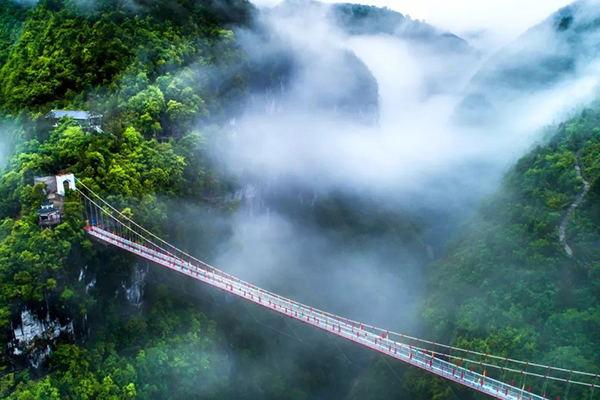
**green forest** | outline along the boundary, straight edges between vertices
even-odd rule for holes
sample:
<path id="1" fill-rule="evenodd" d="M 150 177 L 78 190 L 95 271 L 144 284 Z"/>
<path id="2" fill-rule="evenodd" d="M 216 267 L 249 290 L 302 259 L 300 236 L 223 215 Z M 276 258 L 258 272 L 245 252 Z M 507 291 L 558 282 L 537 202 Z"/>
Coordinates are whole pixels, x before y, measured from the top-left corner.
<path id="1" fill-rule="evenodd" d="M 496 193 L 480 205 L 475 213 L 462 225 L 456 238 L 447 242 L 442 257 L 426 266 L 427 290 L 420 307 L 421 325 L 417 331 L 434 341 L 483 353 L 562 368 L 600 373 L 600 323 L 600 229 L 597 169 L 600 161 L 600 108 L 594 106 L 574 118 L 548 130 L 548 137 L 523 157 L 506 175 Z M 417 398 L 421 399 L 488 398 L 467 389 L 449 384 L 415 369 L 407 369 L 403 376 L 403 385 L 398 387 L 388 384 L 396 380 L 395 373 L 380 359 L 372 367 L 364 387 L 356 398 L 364 398 L 375 392 L 375 398 Z M 580 164 L 582 176 L 591 186 L 589 193 L 568 224 L 566 236 L 573 249 L 573 256 L 569 256 L 559 241 L 558 229 L 566 210 L 584 186 L 574 167 Z M 548 398 L 562 397 L 588 399 L 593 393 L 591 388 L 571 385 L 567 391 L 565 384 L 552 382 L 547 385 Z M 542 382 L 530 380 L 529 384 L 542 388 Z M 523 379 L 515 373 L 517 386 Z M 481 373 L 484 368 L 475 364 Z"/>
<path id="2" fill-rule="evenodd" d="M 600 319 L 599 253 L 598 172 L 600 136 L 600 109 L 594 108 L 584 111 L 580 116 L 559 125 L 545 144 L 537 146 L 509 171 L 497 193 L 482 204 L 473 219 L 464 226 L 464 234 L 449 242 L 443 258 L 427 266 L 428 294 L 422 312 L 425 328 L 434 337 L 461 347 L 557 367 L 599 373 Z M 584 187 L 574 168 L 580 164 L 582 177 L 590 183 L 591 190 L 567 226 L 567 238 L 574 250 L 571 258 L 558 240 L 558 229 L 566 210 Z M 569 395 L 575 398 L 590 397 L 589 389 L 571 387 Z M 564 384 L 552 389 L 555 396 L 564 396 Z"/>
<path id="3" fill-rule="evenodd" d="M 149 230 L 200 256 L 211 255 L 212 245 L 231 232 L 200 227 L 195 237 L 204 239 L 202 245 L 185 237 L 186 210 L 209 208 L 223 219 L 236 213 L 238 202 L 209 203 L 234 188 L 207 149 L 209 144 L 225 143 L 230 133 L 224 122 L 238 113 L 252 83 L 248 62 L 233 27 L 251 27 L 256 10 L 247 0 L 202 1 L 198 0 L 100 0 L 90 3 L 73 0 L 41 0 L 35 3 L 4 1 L 0 3 L 0 137 L 6 149 L 0 185 L 0 397 L 8 399 L 278 399 L 341 398 L 480 399 L 482 395 L 389 360 L 345 344 L 318 345 L 308 350 L 297 343 L 291 345 L 259 321 L 282 323 L 257 311 L 256 324 L 243 318 L 248 315 L 241 303 L 217 307 L 211 303 L 212 292 L 198 290 L 194 283 L 164 271 L 148 283 L 142 308 L 134 313 L 124 297 L 113 294 L 139 265 L 133 256 L 92 243 L 86 235 L 83 207 L 76 192 L 69 191 L 64 205 L 65 221 L 54 229 L 39 228 L 37 211 L 45 198 L 44 184 L 34 184 L 33 177 L 72 172 L 86 185 Z M 410 333 L 457 347 L 569 369 L 600 373 L 600 156 L 600 106 L 594 104 L 574 118 L 547 130 L 547 135 L 508 171 L 496 193 L 482 203 L 445 245 L 443 256 L 423 266 L 425 294 L 419 303 L 420 324 Z M 376 217 L 362 215 L 334 200 L 320 202 L 315 213 L 322 227 L 337 232 L 353 246 L 370 235 L 392 235 L 395 244 L 417 243 L 424 227 L 411 225 L 409 216 L 378 213 Z M 75 328 L 87 333 L 59 339 L 43 369 L 31 368 L 9 348 L 13 326 L 23 309 L 49 311 L 62 321 L 76 321 Z M 66 117 L 54 129 L 43 118 L 50 109 L 87 109 L 103 114 L 103 132 L 91 134 Z M 574 256 L 567 255 L 557 233 L 564 215 L 584 186 L 574 166 L 578 165 L 591 189 L 567 225 L 566 235 Z M 83 266 L 98 279 L 92 288 L 79 278 Z M 571 398 L 590 398 L 590 388 L 569 388 Z M 367 360 L 357 367 L 343 352 L 354 351 Z M 565 385 L 549 384 L 548 391 L 554 396 L 563 396 Z M 296 357 L 282 357 L 277 353 L 291 347 L 298 351 Z"/>

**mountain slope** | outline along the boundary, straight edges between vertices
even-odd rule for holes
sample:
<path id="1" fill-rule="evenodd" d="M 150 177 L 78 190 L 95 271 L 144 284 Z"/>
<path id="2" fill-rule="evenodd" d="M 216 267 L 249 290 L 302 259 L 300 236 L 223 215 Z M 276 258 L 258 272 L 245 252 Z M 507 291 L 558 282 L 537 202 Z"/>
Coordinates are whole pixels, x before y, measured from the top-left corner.
<path id="1" fill-rule="evenodd" d="M 425 320 L 424 329 L 435 339 L 461 347 L 564 368 L 599 372 L 596 360 L 600 357 L 600 307 L 600 272 L 599 266 L 600 221 L 598 211 L 600 205 L 598 172 L 600 139 L 600 110 L 585 110 L 582 115 L 559 126 L 549 143 L 539 146 L 521 160 L 507 175 L 499 191 L 481 207 L 476 216 L 465 228 L 466 233 L 448 245 L 444 257 L 428 267 L 429 290 L 423 316 Z M 582 191 L 584 182 L 578 175 L 576 166 L 581 166 L 581 174 L 591 185 L 590 191 L 567 225 L 567 237 L 574 252 L 571 258 L 559 240 L 559 226 L 570 206 Z M 573 396 L 590 396 L 581 387 L 570 389 Z M 550 389 L 549 394 L 560 395 L 561 386 Z"/>
<path id="2" fill-rule="evenodd" d="M 4 348 L 1 360 L 0 396 L 4 398 L 262 398 L 285 399 L 406 396 L 412 399 L 451 398 L 447 384 L 409 372 L 400 388 L 390 384 L 398 379 L 395 370 L 380 362 L 368 373 L 346 361 L 375 355 L 350 344 L 305 346 L 321 334 L 287 326 L 278 316 L 247 308 L 156 267 L 137 262 L 131 256 L 90 243 L 85 234 L 81 205 L 74 195 L 66 203 L 67 221 L 53 231 L 38 229 L 36 211 L 44 198 L 43 185 L 33 185 L 33 176 L 70 171 L 146 227 L 203 258 L 215 257 L 216 248 L 233 235 L 229 217 L 238 202 L 225 200 L 233 192 L 208 154 L 206 142 L 229 134 L 226 128 L 202 128 L 204 134 L 195 131 L 198 122 L 229 121 L 249 92 L 281 87 L 286 78 L 304 68 L 318 66 L 319 58 L 309 51 L 300 54 L 311 60 L 285 59 L 279 64 L 260 65 L 263 50 L 277 59 L 287 44 L 282 41 L 246 54 L 238 28 L 247 28 L 252 9 L 245 1 L 212 2 L 214 9 L 208 13 L 205 1 L 100 1 L 97 8 L 80 9 L 75 1 L 42 0 L 25 18 L 18 15 L 5 37 L 7 60 L 0 75 L 4 111 L 35 118 L 52 106 L 89 108 L 105 114 L 105 134 L 87 135 L 68 120 L 52 131 L 21 122 L 24 139 L 0 182 L 0 338 Z M 487 351 L 593 371 L 598 355 L 598 260 L 600 192 L 598 188 L 599 112 L 590 111 L 558 128 L 557 136 L 522 160 L 507 177 L 504 188 L 483 208 L 466 233 L 449 247 L 443 259 L 429 266 L 429 295 L 423 310 L 425 336 Z M 413 245 L 424 259 L 423 227 L 376 204 L 334 195 L 315 202 L 304 217 L 340 241 L 343 255 L 369 250 L 369 240 L 378 241 L 383 260 L 337 259 L 346 269 L 356 262 L 359 280 L 374 279 L 363 274 L 368 263 L 389 263 L 409 269 L 401 245 Z M 353 54 L 335 49 L 331 54 L 342 76 L 326 76 L 338 83 L 355 82 L 323 97 L 311 98 L 305 104 L 352 113 L 377 105 L 377 84 L 366 66 Z M 567 237 L 575 257 L 569 258 L 557 239 L 560 220 L 583 186 L 574 169 L 576 156 L 591 190 L 567 227 Z M 24 341 L 18 326 L 48 319 L 73 330 L 51 339 Z M 395 13 L 368 9 L 364 13 L 389 31 L 415 43 L 431 34 L 429 27 L 398 33 Z M 310 258 L 317 254 L 310 240 L 307 260 L 319 280 L 326 265 Z M 357 19 L 362 7 L 342 5 L 340 20 Z M 293 347 L 283 342 L 288 328 L 300 339 Z M 374 316 L 373 298 L 361 311 Z M 369 24 L 362 24 L 359 35 L 372 32 Z M 131 3 L 142 7 L 138 15 L 129 8 Z M 280 199 L 287 206 L 295 192 Z M 178 138 L 160 143 L 151 137 Z M 141 293 L 136 301 L 130 300 L 129 292 Z M 310 283 L 291 280 L 294 288 Z M 473 392 L 463 391 L 460 398 L 469 399 Z M 329 284 L 321 292 L 336 292 Z"/>
<path id="3" fill-rule="evenodd" d="M 90 242 L 85 232 L 81 203 L 72 192 L 65 202 L 65 222 L 51 231 L 38 227 L 37 210 L 45 197 L 43 184 L 34 185 L 33 177 L 71 172 L 118 207 L 127 209 L 144 226 L 208 259 L 231 234 L 231 214 L 238 203 L 226 199 L 232 189 L 208 153 L 208 141 L 231 133 L 221 123 L 238 114 L 250 88 L 263 91 L 267 85 L 257 80 L 239 40 L 239 31 L 251 27 L 246 18 L 255 12 L 247 1 L 152 1 L 102 0 L 92 3 L 64 0 L 43 0 L 18 18 L 8 14 L 7 20 L 15 26 L 7 35 L 6 59 L 0 70 L 0 109 L 20 132 L 20 142 L 0 180 L 0 284 L 0 397 L 12 399 L 36 398 L 253 398 L 303 399 L 309 391 L 345 391 L 354 373 L 334 351 L 302 347 L 293 358 L 278 357 L 293 346 L 281 342 L 281 335 L 254 320 L 244 323 L 249 313 L 243 304 L 214 307 L 215 292 L 122 253 Z M 85 109 L 103 113 L 103 133 L 86 134 L 71 121 L 62 121 L 55 130 L 39 121 L 51 107 Z M 370 107 L 377 107 L 377 88 L 363 63 L 336 50 L 340 68 L 360 77 Z M 324 106 L 334 108 L 353 98 L 349 92 L 328 98 Z M 283 321 L 254 310 L 261 322 L 276 326 Z M 275 72 L 280 79 L 289 71 Z M 301 380 L 292 372 L 301 371 Z"/>
<path id="4" fill-rule="evenodd" d="M 222 100 L 239 101 L 243 70 L 239 69 L 231 74 L 231 81 L 221 83 L 219 100 L 210 86 L 215 84 L 215 78 L 198 77 L 194 66 L 221 68 L 240 55 L 231 32 L 221 28 L 230 23 L 246 24 L 253 11 L 246 1 L 230 1 L 238 7 L 245 5 L 247 10 L 242 12 L 236 9 L 222 22 L 218 13 L 202 2 L 173 2 L 161 11 L 160 2 L 143 2 L 134 7 L 128 1 L 98 0 L 88 7 L 78 2 L 42 1 L 28 12 L 28 18 L 0 70 L 0 106 L 3 111 L 13 113 L 24 109 L 36 112 L 46 112 L 51 108 L 94 108 L 111 119 L 120 119 L 120 123 L 133 125 L 146 134 L 172 134 L 168 126 L 184 124 L 188 126 L 194 119 L 222 116 Z M 186 86 L 200 89 L 193 95 L 184 91 Z M 170 84 L 175 87 L 166 94 L 162 93 Z M 143 105 L 154 102 L 150 108 Z"/>
<path id="5" fill-rule="evenodd" d="M 420 309 L 420 326 L 415 334 L 438 343 L 508 358 L 599 374 L 600 342 L 600 146 L 600 103 L 585 111 L 581 115 L 557 126 L 549 137 L 536 146 L 509 171 L 497 192 L 481 204 L 472 217 L 463 224 L 461 233 L 447 243 L 442 257 L 426 266 L 427 287 Z M 359 399 L 376 392 L 379 399 L 392 399 L 403 397 L 420 400 L 431 399 L 485 399 L 483 395 L 398 363 L 380 361 L 373 364 L 350 398 Z M 514 380 L 516 386 L 531 385 L 533 391 L 546 394 L 547 398 L 563 398 L 566 388 L 564 384 L 550 381 L 545 386 L 542 379 L 523 378 L 518 373 L 511 375 L 487 367 L 488 377 Z M 560 239 L 559 228 L 570 207 L 584 190 L 584 179 L 590 183 L 589 191 L 571 217 L 566 228 L 566 236 L 573 255 L 567 252 Z M 571 385 L 568 390 L 569 398 L 590 398 L 590 387 Z M 484 368 L 476 364 L 462 363 L 483 373 Z M 568 373 L 552 372 L 552 376 L 568 379 Z M 592 384 L 595 379 L 578 376 L 578 380 Z M 544 374 L 548 371 L 529 367 L 527 371 Z M 402 385 L 392 385 L 398 378 L 401 373 Z"/>
<path id="6" fill-rule="evenodd" d="M 587 68 L 598 59 L 598 51 L 600 44 L 600 7 L 594 1 L 580 0 L 560 10 L 538 25 L 530 29 L 514 42 L 506 47 L 487 61 L 474 76 L 466 90 L 464 99 L 455 110 L 455 120 L 462 124 L 490 124 L 496 122 L 502 115 L 503 108 L 521 97 L 541 92 L 554 87 L 561 82 L 585 73 Z"/>
<path id="7" fill-rule="evenodd" d="M 383 8 L 358 4 L 344 3 L 332 4 L 329 10 L 328 18 L 350 35 L 369 35 L 386 34 L 395 36 L 421 46 L 443 53 L 475 53 L 474 49 L 463 39 L 451 33 L 442 31 L 422 21 L 413 20 L 409 17 L 385 7 Z"/>
<path id="8" fill-rule="evenodd" d="M 0 66 L 3 65 L 8 57 L 9 49 L 19 38 L 22 25 L 26 18 L 28 8 L 10 1 L 0 3 Z"/>

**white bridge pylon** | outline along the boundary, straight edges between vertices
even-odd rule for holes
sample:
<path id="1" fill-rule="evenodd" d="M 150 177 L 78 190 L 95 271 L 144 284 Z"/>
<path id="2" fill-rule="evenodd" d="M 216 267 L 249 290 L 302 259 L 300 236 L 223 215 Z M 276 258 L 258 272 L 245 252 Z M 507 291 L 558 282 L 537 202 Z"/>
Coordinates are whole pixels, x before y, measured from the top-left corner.
<path id="1" fill-rule="evenodd" d="M 270 292 L 221 271 L 193 257 L 154 235 L 125 216 L 77 180 L 79 192 L 83 198 L 86 211 L 86 230 L 92 237 L 101 242 L 119 248 L 251 302 L 330 333 L 449 380 L 483 393 L 497 399 L 512 400 L 542 400 L 547 398 L 545 392 L 543 396 L 531 393 L 531 385 L 526 388 L 524 376 L 544 378 L 544 392 L 548 379 L 592 387 L 592 397 L 594 385 L 550 376 L 551 367 L 532 364 L 506 358 L 485 355 L 485 361 L 475 361 L 468 359 L 469 355 L 484 355 L 479 353 L 438 344 L 391 332 L 322 311 Z M 487 377 L 487 368 L 500 370 L 504 378 L 507 372 L 522 379 L 522 385 L 515 385 L 514 379 L 507 383 Z M 509 362 L 548 369 L 544 375 L 506 367 Z M 504 366 L 487 363 L 491 359 L 506 361 Z M 452 351 L 466 352 L 466 356 L 450 355 Z M 448 354 L 434 351 L 436 347 L 449 350 Z M 474 371 L 473 365 L 481 367 L 483 372 Z M 596 374 L 576 372 L 591 377 Z M 431 350 L 419 346 L 433 345 Z M 555 367 L 555 371 L 569 371 Z"/>

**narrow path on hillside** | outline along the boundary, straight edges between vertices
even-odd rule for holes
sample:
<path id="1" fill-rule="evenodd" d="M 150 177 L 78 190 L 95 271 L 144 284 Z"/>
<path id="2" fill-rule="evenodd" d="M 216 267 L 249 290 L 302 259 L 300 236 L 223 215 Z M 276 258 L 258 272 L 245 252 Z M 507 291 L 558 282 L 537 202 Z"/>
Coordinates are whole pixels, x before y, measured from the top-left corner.
<path id="1" fill-rule="evenodd" d="M 572 215 L 581 203 L 589 191 L 590 187 L 589 183 L 584 179 L 581 173 L 581 169 L 579 163 L 580 151 L 578 150 L 575 154 L 576 158 L 575 169 L 578 176 L 582 179 L 584 186 L 582 192 L 577 195 L 575 200 L 570 206 L 564 216 L 560 225 L 559 230 L 559 235 L 560 241 L 563 245 L 566 252 L 569 256 L 573 256 L 573 251 L 567 242 L 566 234 L 566 230 L 568 223 L 571 219 Z"/>

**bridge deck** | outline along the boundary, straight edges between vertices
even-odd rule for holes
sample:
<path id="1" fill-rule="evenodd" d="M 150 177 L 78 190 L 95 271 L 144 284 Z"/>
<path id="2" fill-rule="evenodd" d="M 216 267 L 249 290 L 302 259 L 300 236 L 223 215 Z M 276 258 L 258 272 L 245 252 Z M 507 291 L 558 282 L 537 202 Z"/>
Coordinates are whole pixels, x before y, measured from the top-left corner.
<path id="1" fill-rule="evenodd" d="M 252 302 L 266 308 L 364 346 L 404 362 L 498 399 L 513 400 L 544 400 L 541 396 L 530 393 L 516 387 L 490 378 L 456 365 L 437 357 L 429 351 L 407 344 L 391 340 L 386 332 L 375 328 L 370 332 L 363 328 L 363 324 L 324 312 L 269 292 L 241 280 L 208 267 L 181 260 L 169 253 L 162 251 L 157 251 L 129 240 L 97 226 L 87 227 L 89 234 L 100 241 L 123 249 L 129 252 Z"/>

